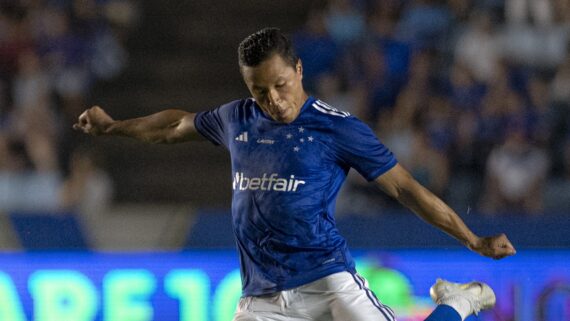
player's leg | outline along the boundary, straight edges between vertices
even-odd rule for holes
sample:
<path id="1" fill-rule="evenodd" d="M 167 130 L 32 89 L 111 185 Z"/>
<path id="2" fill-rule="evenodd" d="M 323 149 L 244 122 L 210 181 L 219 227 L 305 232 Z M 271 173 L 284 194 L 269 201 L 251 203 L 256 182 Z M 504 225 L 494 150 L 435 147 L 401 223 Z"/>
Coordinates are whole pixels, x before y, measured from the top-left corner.
<path id="1" fill-rule="evenodd" d="M 242 297 L 239 301 L 233 321 L 277 321 L 286 320 L 283 318 L 279 318 L 281 302 L 280 293 L 274 293 L 276 294 L 260 297 Z"/>
<path id="2" fill-rule="evenodd" d="M 321 320 L 344 321 L 348 320 L 361 321 L 392 321 L 396 320 L 393 310 L 379 301 L 374 294 L 368 287 L 367 281 L 359 275 L 346 272 L 341 272 L 326 277 L 307 288 L 302 288 L 299 290 L 308 294 L 305 297 L 305 302 L 307 306 L 324 306 L 324 309 L 315 310 L 316 312 L 325 311 L 324 313 L 317 314 L 314 320 Z M 316 295 L 311 295 L 311 293 L 316 293 Z"/>
<path id="3" fill-rule="evenodd" d="M 325 277 L 305 285 L 293 289 L 280 292 L 272 295 L 260 297 L 247 297 L 241 299 L 233 321 L 325 321 L 391 321 L 395 320 L 394 312 L 389 308 L 381 303 L 368 288 L 366 281 L 362 277 L 346 272 L 340 272 Z"/>
<path id="4" fill-rule="evenodd" d="M 289 291 L 283 291 L 268 295 L 253 297 L 244 297 L 240 299 L 233 321 L 310 321 L 310 319 L 303 316 L 298 313 L 294 298 L 295 296 L 290 289 Z"/>
<path id="5" fill-rule="evenodd" d="M 344 321 L 348 320 L 359 321 L 393 321 L 393 317 L 384 317 L 383 312 L 376 307 L 371 299 L 367 297 L 366 293 L 362 287 L 363 281 L 358 281 L 347 271 L 330 275 L 293 289 L 281 291 L 274 294 L 257 297 L 247 297 L 240 299 L 233 321 Z M 393 312 L 386 310 L 386 316 Z"/>
<path id="6" fill-rule="evenodd" d="M 460 314 L 453 307 L 446 305 L 438 305 L 432 312 L 425 320 L 426 321 L 462 321 L 462 318 Z"/>
<path id="7" fill-rule="evenodd" d="M 430 288 L 430 296 L 439 305 L 425 321 L 459 321 L 463 320 L 468 316 L 472 314 L 476 314 L 480 311 L 492 308 L 495 305 L 496 299 L 494 292 L 487 284 L 480 282 L 472 282 L 463 284 L 450 282 L 444 280 L 438 279 L 434 285 Z"/>

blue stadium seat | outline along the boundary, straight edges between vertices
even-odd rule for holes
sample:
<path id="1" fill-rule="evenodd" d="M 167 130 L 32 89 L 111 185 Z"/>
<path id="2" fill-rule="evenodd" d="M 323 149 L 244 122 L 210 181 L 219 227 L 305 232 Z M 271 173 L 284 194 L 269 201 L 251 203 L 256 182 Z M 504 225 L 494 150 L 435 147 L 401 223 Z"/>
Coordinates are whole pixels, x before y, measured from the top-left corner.
<path id="1" fill-rule="evenodd" d="M 41 213 L 19 212 L 11 212 L 9 216 L 15 231 L 19 238 L 22 245 L 25 249 L 33 251 L 52 250 L 85 250 L 89 248 L 79 222 L 74 214 L 66 213 Z"/>

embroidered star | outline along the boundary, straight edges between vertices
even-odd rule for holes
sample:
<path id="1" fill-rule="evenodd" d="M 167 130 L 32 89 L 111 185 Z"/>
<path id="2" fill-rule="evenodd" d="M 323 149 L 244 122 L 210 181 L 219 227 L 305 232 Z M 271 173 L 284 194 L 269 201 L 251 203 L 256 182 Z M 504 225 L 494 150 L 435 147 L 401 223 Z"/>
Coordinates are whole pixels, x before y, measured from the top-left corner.
<path id="1" fill-rule="evenodd" d="M 299 127 L 298 129 L 300 133 L 303 133 L 305 129 L 303 127 Z"/>
<path id="2" fill-rule="evenodd" d="M 306 142 L 305 141 L 304 137 L 303 139 L 302 137 L 299 141 L 302 143 Z"/>
<path id="3" fill-rule="evenodd" d="M 309 136 L 308 139 L 309 142 L 313 142 L 314 140 L 315 139 L 311 136 Z"/>
<path id="4" fill-rule="evenodd" d="M 296 146 L 293 148 L 294 152 L 299 152 L 300 148 L 297 146 Z"/>
<path id="5" fill-rule="evenodd" d="M 287 134 L 286 137 L 288 139 L 290 139 L 294 136 L 291 134 Z"/>

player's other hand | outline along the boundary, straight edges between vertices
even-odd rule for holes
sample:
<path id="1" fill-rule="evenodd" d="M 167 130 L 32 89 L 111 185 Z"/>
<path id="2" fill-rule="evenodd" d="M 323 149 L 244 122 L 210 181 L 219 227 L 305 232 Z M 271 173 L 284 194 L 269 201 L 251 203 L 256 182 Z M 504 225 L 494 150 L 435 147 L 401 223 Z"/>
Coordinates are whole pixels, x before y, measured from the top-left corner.
<path id="1" fill-rule="evenodd" d="M 84 111 L 78 118 L 78 122 L 73 125 L 74 130 L 80 130 L 87 134 L 97 136 L 105 134 L 108 128 L 112 125 L 114 121 L 103 109 L 98 106 L 94 106 Z"/>
<path id="2" fill-rule="evenodd" d="M 505 234 L 501 234 L 495 236 L 485 237 L 481 237 L 476 244 L 469 246 L 471 250 L 472 250 L 484 256 L 489 257 L 495 259 L 499 259 L 516 254 L 516 250 L 509 240 Z"/>

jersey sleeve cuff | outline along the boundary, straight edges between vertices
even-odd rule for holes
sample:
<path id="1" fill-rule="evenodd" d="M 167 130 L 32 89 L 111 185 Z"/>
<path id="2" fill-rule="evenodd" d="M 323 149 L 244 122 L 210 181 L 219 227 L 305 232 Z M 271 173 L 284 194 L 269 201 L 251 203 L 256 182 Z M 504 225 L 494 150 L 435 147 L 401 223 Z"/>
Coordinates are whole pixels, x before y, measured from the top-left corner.
<path id="1" fill-rule="evenodd" d="M 396 158 L 393 158 L 391 161 L 378 169 L 374 171 L 369 175 L 366 176 L 367 181 L 371 182 L 394 167 L 398 162 Z"/>
<path id="2" fill-rule="evenodd" d="M 209 141 L 213 144 L 217 146 L 221 145 L 220 143 L 216 141 L 209 135 L 208 136 L 205 132 L 205 129 L 200 125 L 199 120 L 204 112 L 198 112 L 194 118 L 194 126 L 197 132 L 198 133 Z"/>

